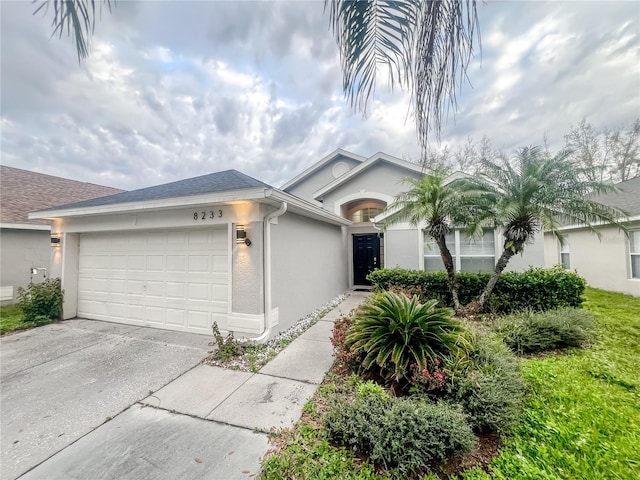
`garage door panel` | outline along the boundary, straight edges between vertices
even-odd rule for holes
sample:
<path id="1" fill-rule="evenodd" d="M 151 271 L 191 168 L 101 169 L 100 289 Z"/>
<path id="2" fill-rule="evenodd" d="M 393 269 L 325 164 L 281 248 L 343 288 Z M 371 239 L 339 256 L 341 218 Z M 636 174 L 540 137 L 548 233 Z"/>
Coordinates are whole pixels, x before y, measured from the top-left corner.
<path id="1" fill-rule="evenodd" d="M 149 272 L 164 272 L 165 268 L 165 255 L 148 255 L 146 258 L 146 270 Z"/>
<path id="2" fill-rule="evenodd" d="M 152 323 L 158 325 L 162 325 L 164 322 L 164 309 L 159 307 L 146 307 L 146 318 L 147 322 Z"/>
<path id="3" fill-rule="evenodd" d="M 186 311 L 183 309 L 174 309 L 168 308 L 165 309 L 166 315 L 166 324 L 173 326 L 184 327 L 185 323 Z"/>
<path id="4" fill-rule="evenodd" d="M 196 300 L 209 301 L 209 284 L 205 283 L 188 283 L 188 300 Z"/>
<path id="5" fill-rule="evenodd" d="M 188 325 L 190 328 L 205 329 L 210 328 L 211 316 L 210 312 L 205 311 L 201 311 L 189 310 L 187 317 L 188 321 Z"/>
<path id="6" fill-rule="evenodd" d="M 204 230 L 160 232 L 116 232 L 109 234 L 82 234 L 80 244 L 80 261 L 78 313 L 82 316 L 137 325 L 145 325 L 175 330 L 209 333 L 212 321 L 225 325 L 228 309 L 228 242 L 227 227 Z"/>

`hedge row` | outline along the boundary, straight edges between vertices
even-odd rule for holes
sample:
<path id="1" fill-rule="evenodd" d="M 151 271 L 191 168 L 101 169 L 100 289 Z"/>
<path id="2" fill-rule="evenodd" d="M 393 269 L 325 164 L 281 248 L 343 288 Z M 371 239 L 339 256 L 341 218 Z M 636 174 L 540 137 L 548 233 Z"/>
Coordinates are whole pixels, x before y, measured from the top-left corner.
<path id="1" fill-rule="evenodd" d="M 523 272 L 507 272 L 502 274 L 497 283 L 494 290 L 485 307 L 487 311 L 498 313 L 510 313 L 529 309 L 539 311 L 544 311 L 561 307 L 579 307 L 586 284 L 585 280 L 574 272 L 567 271 L 558 266 L 549 269 L 533 268 Z M 452 300 L 447 285 L 445 272 L 429 272 L 396 268 L 376 270 L 367 277 L 375 287 L 386 290 L 393 286 L 421 296 L 423 300 L 436 299 L 445 305 L 452 306 Z M 457 273 L 459 298 L 462 304 L 467 304 L 479 296 L 490 278 L 490 273 Z"/>

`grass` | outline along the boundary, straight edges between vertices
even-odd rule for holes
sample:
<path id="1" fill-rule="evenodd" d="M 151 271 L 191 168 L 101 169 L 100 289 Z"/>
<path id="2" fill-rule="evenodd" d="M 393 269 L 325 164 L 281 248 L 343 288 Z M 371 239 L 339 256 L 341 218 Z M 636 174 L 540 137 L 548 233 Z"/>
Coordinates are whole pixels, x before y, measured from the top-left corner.
<path id="1" fill-rule="evenodd" d="M 597 323 L 597 341 L 588 349 L 571 351 L 567 354 L 524 360 L 522 364 L 523 374 L 530 388 L 525 414 L 522 421 L 507 440 L 501 454 L 492 463 L 489 474 L 469 472 L 462 476 L 465 480 L 486 478 L 509 479 L 640 479 L 640 338 L 640 298 L 593 289 L 587 289 L 583 306 L 595 314 Z"/>
<path id="2" fill-rule="evenodd" d="M 587 349 L 572 349 L 561 355 L 549 355 L 521 360 L 523 374 L 530 389 L 523 419 L 505 440 L 501 453 L 490 464 L 488 474 L 478 469 L 465 472 L 459 480 L 514 479 L 640 479 L 640 332 L 640 298 L 588 288 L 583 306 L 596 315 L 596 341 Z M 391 478 L 377 474 L 371 465 L 358 459 L 350 451 L 334 447 L 328 443 L 324 432 L 312 417 L 316 407 L 306 406 L 307 414 L 294 430 L 280 439 L 283 449 L 263 462 L 263 478 L 327 479 L 332 478 L 359 479 Z M 335 388 L 329 383 L 318 390 L 320 400 Z"/>
<path id="3" fill-rule="evenodd" d="M 23 321 L 23 314 L 21 309 L 15 305 L 0 306 L 0 334 L 22 329 L 29 328 L 33 325 L 30 324 L 25 324 Z"/>

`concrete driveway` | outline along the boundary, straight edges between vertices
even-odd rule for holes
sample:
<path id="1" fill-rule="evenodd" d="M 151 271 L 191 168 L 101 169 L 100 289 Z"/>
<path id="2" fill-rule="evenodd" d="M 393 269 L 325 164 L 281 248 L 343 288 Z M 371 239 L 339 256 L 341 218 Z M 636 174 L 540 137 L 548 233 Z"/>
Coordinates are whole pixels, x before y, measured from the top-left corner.
<path id="1" fill-rule="evenodd" d="M 94 321 L 75 319 L 4 337 L 0 341 L 0 399 L 1 479 L 15 479 L 82 437 L 135 403 L 161 388 L 199 363 L 211 348 L 208 344 L 212 337 L 173 332 Z"/>

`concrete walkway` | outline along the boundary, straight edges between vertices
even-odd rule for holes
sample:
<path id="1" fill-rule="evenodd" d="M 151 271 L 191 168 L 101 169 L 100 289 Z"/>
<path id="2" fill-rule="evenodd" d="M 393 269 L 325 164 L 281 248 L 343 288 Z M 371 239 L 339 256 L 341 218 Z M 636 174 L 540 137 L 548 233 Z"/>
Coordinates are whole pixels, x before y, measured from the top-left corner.
<path id="1" fill-rule="evenodd" d="M 269 448 L 266 431 L 290 427 L 300 418 L 304 404 L 312 397 L 333 362 L 332 347 L 330 340 L 333 322 L 359 305 L 366 296 L 366 292 L 351 292 L 345 300 L 289 345 L 256 374 L 234 371 L 206 365 L 198 365 L 49 459 L 20 478 L 25 480 L 42 479 L 163 479 L 190 478 L 230 480 L 252 478 L 259 474 L 261 458 Z"/>

